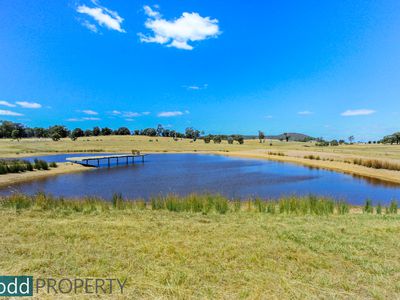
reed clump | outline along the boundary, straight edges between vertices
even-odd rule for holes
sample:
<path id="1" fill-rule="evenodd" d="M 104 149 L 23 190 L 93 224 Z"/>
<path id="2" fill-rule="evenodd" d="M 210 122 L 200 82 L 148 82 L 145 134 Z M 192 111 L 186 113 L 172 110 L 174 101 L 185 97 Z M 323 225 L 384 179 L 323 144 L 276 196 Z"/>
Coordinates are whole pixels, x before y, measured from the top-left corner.
<path id="1" fill-rule="evenodd" d="M 390 162 L 386 161 L 382 161 L 374 159 L 366 159 L 356 158 L 352 160 L 353 164 L 358 165 L 364 166 L 370 168 L 391 170 L 400 171 L 400 164 Z"/>
<path id="2" fill-rule="evenodd" d="M 303 157 L 306 159 L 315 160 L 320 160 L 321 159 L 320 156 L 311 155 L 307 155 Z"/>
<path id="3" fill-rule="evenodd" d="M 282 152 L 275 152 L 270 151 L 269 150 L 268 155 L 283 156 L 287 156 Z"/>
<path id="4" fill-rule="evenodd" d="M 12 159 L 14 160 L 0 160 L 0 174 L 15 173 L 30 171 L 33 171 L 34 167 L 29 161 L 25 160 L 16 160 Z"/>

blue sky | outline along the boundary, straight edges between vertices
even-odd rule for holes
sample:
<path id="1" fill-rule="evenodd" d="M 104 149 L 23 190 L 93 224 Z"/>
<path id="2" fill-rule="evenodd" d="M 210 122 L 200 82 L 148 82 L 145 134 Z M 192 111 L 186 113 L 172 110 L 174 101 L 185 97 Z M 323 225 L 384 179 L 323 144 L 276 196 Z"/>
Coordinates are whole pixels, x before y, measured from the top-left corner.
<path id="1" fill-rule="evenodd" d="M 24 123 L 30 126 L 45 126 L 62 123 L 70 127 L 90 128 L 96 125 L 113 127 L 126 126 L 132 129 L 155 126 L 159 123 L 177 130 L 192 126 L 210 133 L 230 133 L 253 134 L 262 129 L 267 135 L 288 132 L 301 132 L 328 138 L 343 138 L 353 135 L 359 140 L 375 139 L 399 129 L 400 101 L 400 1 L 220 1 L 198 0 L 140 1 L 104 0 L 44 1 L 2 0 L 0 4 L 0 118 Z"/>

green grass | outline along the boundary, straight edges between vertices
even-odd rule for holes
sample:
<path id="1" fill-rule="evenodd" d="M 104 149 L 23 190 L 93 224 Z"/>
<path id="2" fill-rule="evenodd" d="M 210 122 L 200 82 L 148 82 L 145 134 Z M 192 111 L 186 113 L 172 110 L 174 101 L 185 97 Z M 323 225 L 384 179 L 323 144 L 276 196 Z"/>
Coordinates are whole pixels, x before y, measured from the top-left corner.
<path id="1" fill-rule="evenodd" d="M 389 215 L 363 214 L 330 214 L 332 204 L 320 207 L 319 199 L 310 198 L 299 206 L 293 199 L 286 199 L 282 204 L 287 211 L 279 214 L 280 200 L 264 202 L 260 199 L 243 203 L 222 201 L 210 196 L 188 196 L 186 205 L 179 197 L 159 198 L 145 206 L 143 200 L 129 201 L 117 194 L 110 203 L 96 198 L 89 198 L 77 200 L 55 199 L 44 194 L 37 194 L 34 198 L 20 195 L 4 199 L 0 206 L 0 269 L 2 274 L 27 274 L 40 277 L 96 277 L 127 278 L 125 298 L 210 298 L 244 299 L 275 298 L 373 298 L 380 299 L 397 298 L 400 292 L 400 217 L 394 213 Z M 214 203 L 207 214 L 203 210 L 206 203 Z M 320 214 L 309 213 L 313 210 L 324 212 Z M 224 212 L 225 202 L 229 209 Z"/>

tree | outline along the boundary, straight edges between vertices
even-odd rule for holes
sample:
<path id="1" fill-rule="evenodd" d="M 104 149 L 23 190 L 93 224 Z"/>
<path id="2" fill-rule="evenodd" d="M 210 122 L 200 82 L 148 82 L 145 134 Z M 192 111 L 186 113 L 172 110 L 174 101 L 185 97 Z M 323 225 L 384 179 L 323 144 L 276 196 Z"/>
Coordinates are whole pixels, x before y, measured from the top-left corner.
<path id="1" fill-rule="evenodd" d="M 150 136 L 156 136 L 157 134 L 157 133 L 156 129 L 152 128 L 147 128 L 143 130 L 142 133 L 143 135 Z"/>
<path id="2" fill-rule="evenodd" d="M 22 132 L 22 131 L 18 129 L 14 129 L 11 134 L 11 138 L 13 139 L 20 140 L 18 139 L 22 138 L 23 133 Z"/>
<path id="3" fill-rule="evenodd" d="M 93 135 L 95 136 L 99 136 L 101 133 L 101 129 L 97 126 L 93 128 Z"/>
<path id="4" fill-rule="evenodd" d="M 126 127 L 121 127 L 117 129 L 116 134 L 119 135 L 130 135 L 130 130 Z"/>
<path id="5" fill-rule="evenodd" d="M 206 144 L 210 143 L 211 139 L 211 137 L 209 136 L 207 136 L 203 138 L 205 143 L 208 143 Z"/>
<path id="6" fill-rule="evenodd" d="M 355 139 L 353 135 L 352 135 L 348 137 L 348 139 L 351 145 L 352 144 L 353 144 L 354 139 Z"/>
<path id="7" fill-rule="evenodd" d="M 39 127 L 35 127 L 33 130 L 34 130 L 34 136 L 37 138 L 43 138 L 48 136 L 48 131 L 44 128 Z"/>
<path id="8" fill-rule="evenodd" d="M 288 142 L 290 138 L 290 137 L 288 133 L 284 133 L 285 138 L 286 142 Z"/>
<path id="9" fill-rule="evenodd" d="M 228 137 L 227 142 L 228 140 L 228 144 L 233 144 L 234 140 L 233 137 L 229 136 L 231 137 Z"/>
<path id="10" fill-rule="evenodd" d="M 88 137 L 93 135 L 93 133 L 90 129 L 86 129 L 84 133 L 85 136 Z"/>
<path id="11" fill-rule="evenodd" d="M 105 127 L 101 129 L 101 135 L 107 136 L 112 134 L 112 130 L 110 128 L 106 127 Z"/>
<path id="12" fill-rule="evenodd" d="M 220 135 L 217 135 L 213 137 L 213 141 L 214 143 L 219 144 L 221 143 L 222 139 Z"/>
<path id="13" fill-rule="evenodd" d="M 262 131 L 258 131 L 258 136 L 260 143 L 264 143 L 265 141 L 265 135 Z"/>
<path id="14" fill-rule="evenodd" d="M 49 127 L 49 132 L 50 136 L 54 135 L 56 132 L 60 137 L 61 138 L 65 138 L 69 135 L 69 131 L 65 126 L 61 125 L 57 125 Z"/>
<path id="15" fill-rule="evenodd" d="M 332 140 L 330 143 L 331 146 L 338 146 L 339 144 L 340 143 L 336 140 Z"/>
<path id="16" fill-rule="evenodd" d="M 243 136 L 238 136 L 236 140 L 237 140 L 239 144 L 244 144 L 244 140 Z"/>
<path id="17" fill-rule="evenodd" d="M 141 134 L 140 130 L 136 129 L 135 131 L 134 129 L 134 135 L 140 135 Z"/>
<path id="18" fill-rule="evenodd" d="M 200 131 L 195 129 L 191 127 L 189 127 L 185 129 L 185 137 L 188 138 L 193 139 L 195 142 L 199 136 L 200 138 Z"/>
<path id="19" fill-rule="evenodd" d="M 55 132 L 50 135 L 50 136 L 53 141 L 58 141 L 62 138 L 61 137 L 57 132 Z"/>
<path id="20" fill-rule="evenodd" d="M 163 126 L 160 124 L 158 124 L 156 131 L 156 135 L 159 136 L 163 136 L 164 130 Z"/>
<path id="21" fill-rule="evenodd" d="M 84 135 L 84 133 L 82 129 L 80 128 L 76 128 L 71 132 L 70 136 L 71 140 L 75 141 L 77 138 L 85 136 Z"/>

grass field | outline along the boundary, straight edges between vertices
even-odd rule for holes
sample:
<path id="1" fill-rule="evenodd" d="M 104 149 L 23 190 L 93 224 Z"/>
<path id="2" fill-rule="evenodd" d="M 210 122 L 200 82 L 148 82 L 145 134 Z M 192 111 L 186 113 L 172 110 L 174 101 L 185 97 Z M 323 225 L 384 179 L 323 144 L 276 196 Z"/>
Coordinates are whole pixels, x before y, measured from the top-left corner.
<path id="1" fill-rule="evenodd" d="M 273 140 L 268 140 L 262 144 L 257 140 L 246 140 L 242 146 L 237 143 L 231 145 L 224 141 L 220 144 L 211 143 L 207 144 L 202 140 L 192 141 L 188 139 L 182 139 L 175 141 L 171 138 L 136 136 L 101 136 L 97 137 L 80 138 L 75 141 L 67 138 L 57 142 L 47 139 L 24 139 L 20 140 L 0 139 L 0 157 L 23 157 L 28 155 L 82 152 L 84 156 L 89 152 L 130 152 L 134 149 L 149 153 L 185 152 L 200 153 L 209 153 L 261 159 L 269 159 L 305 165 L 313 167 L 318 167 L 400 184 L 400 172 L 394 170 L 376 169 L 350 163 L 356 159 L 361 161 L 376 160 L 383 165 L 394 165 L 400 167 L 400 145 L 364 144 L 345 145 L 324 147 L 317 147 L 314 143 L 284 142 Z M 307 159 L 314 156 L 319 159 Z"/>
<path id="2" fill-rule="evenodd" d="M 207 214 L 188 212 L 173 212 L 140 208 L 93 210 L 79 212 L 42 206 L 16 210 L 9 207 L 0 206 L 0 242 L 0 270 L 2 274 L 28 274 L 40 277 L 102 277 L 127 279 L 125 298 L 223 298 L 227 299 L 292 298 L 310 298 L 393 299 L 398 297 L 400 290 L 400 217 L 396 215 L 384 215 L 353 213 L 343 215 L 277 214 L 262 213 L 244 208 L 238 211 L 229 211 L 223 214 L 211 211 Z"/>

